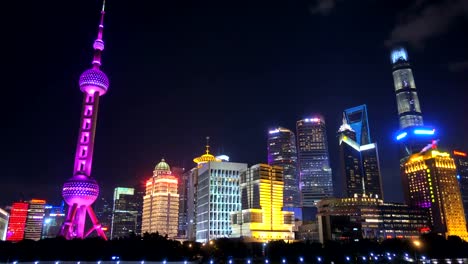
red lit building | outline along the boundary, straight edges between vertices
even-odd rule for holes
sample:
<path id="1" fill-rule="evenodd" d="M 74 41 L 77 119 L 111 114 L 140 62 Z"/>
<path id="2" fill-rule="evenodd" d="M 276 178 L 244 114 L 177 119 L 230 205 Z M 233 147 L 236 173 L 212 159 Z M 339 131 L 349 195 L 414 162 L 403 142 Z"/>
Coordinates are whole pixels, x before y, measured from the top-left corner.
<path id="1" fill-rule="evenodd" d="M 9 241 L 18 241 L 23 240 L 28 213 L 29 203 L 27 202 L 16 202 L 13 203 L 8 224 L 6 240 Z"/>

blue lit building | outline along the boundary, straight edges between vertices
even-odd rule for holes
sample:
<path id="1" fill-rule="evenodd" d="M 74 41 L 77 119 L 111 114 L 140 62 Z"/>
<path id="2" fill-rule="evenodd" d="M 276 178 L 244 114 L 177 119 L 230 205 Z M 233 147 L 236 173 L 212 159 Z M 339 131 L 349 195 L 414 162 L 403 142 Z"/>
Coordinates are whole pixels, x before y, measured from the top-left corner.
<path id="1" fill-rule="evenodd" d="M 317 202 L 324 198 L 333 196 L 332 171 L 330 167 L 328 145 L 325 122 L 323 117 L 317 116 L 310 118 L 306 118 L 296 122 L 297 138 L 297 144 L 299 171 L 301 203 L 301 207 L 316 207 Z"/>
<path id="2" fill-rule="evenodd" d="M 41 239 L 50 238 L 56 238 L 59 233 L 62 225 L 65 220 L 66 216 L 64 208 L 64 202 L 62 202 L 60 206 L 45 205 L 45 214 L 43 222 L 42 234 Z"/>
<path id="3" fill-rule="evenodd" d="M 367 110 L 367 106 L 365 105 L 360 105 L 355 107 L 349 108 L 344 110 L 344 117 L 349 125 L 356 134 L 356 142 L 360 145 L 366 145 L 371 143 L 370 132 L 368 120 Z"/>
<path id="4" fill-rule="evenodd" d="M 435 129 L 432 127 L 424 125 L 421 108 L 409 59 L 406 49 L 402 47 L 399 47 L 392 50 L 391 55 L 391 59 L 394 83 L 397 105 L 399 120 L 399 124 L 400 130 L 396 133 L 395 137 L 401 146 L 401 164 L 403 164 L 410 155 L 421 151 L 426 146 L 431 143 L 435 136 Z"/>

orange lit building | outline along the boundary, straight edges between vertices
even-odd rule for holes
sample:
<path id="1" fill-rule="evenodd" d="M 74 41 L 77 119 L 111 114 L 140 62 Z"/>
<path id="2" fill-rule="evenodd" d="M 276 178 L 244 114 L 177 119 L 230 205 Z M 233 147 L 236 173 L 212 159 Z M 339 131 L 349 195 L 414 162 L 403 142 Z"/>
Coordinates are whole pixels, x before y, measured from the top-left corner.
<path id="1" fill-rule="evenodd" d="M 25 202 L 17 202 L 13 203 L 8 224 L 6 240 L 9 241 L 19 241 L 24 239 L 24 234 L 28 212 L 29 203 Z"/>
<path id="2" fill-rule="evenodd" d="M 466 240 L 468 239 L 466 223 L 460 190 L 457 180 L 456 166 L 454 160 L 449 153 L 439 151 L 433 148 L 421 153 L 411 155 L 402 168 L 405 181 L 407 181 L 408 190 L 406 190 L 408 195 L 410 205 L 421 208 L 426 208 L 429 212 L 429 218 L 434 232 L 442 234 L 446 236 L 458 236 Z"/>
<path id="3" fill-rule="evenodd" d="M 142 233 L 154 233 L 158 232 L 161 235 L 166 235 L 170 238 L 176 237 L 178 232 L 179 199 L 178 188 L 178 182 L 176 177 L 172 175 L 169 165 L 163 160 L 157 164 L 153 172 L 153 177 L 146 182 L 146 192 L 143 201 L 142 228 Z"/>
<path id="4" fill-rule="evenodd" d="M 294 212 L 282 211 L 283 203 L 284 182 L 283 175 L 283 168 L 279 166 L 272 166 L 264 164 L 256 164 L 241 174 L 240 180 L 241 202 L 241 211 L 235 212 L 231 214 L 232 224 L 232 237 L 243 237 L 258 241 L 264 242 L 272 240 L 294 240 L 294 234 L 293 229 L 294 221 Z"/>
<path id="5" fill-rule="evenodd" d="M 32 199 L 29 203 L 29 205 L 27 217 L 24 234 L 24 239 L 36 240 L 36 241 L 41 239 L 45 212 L 46 201 L 42 199 Z"/>

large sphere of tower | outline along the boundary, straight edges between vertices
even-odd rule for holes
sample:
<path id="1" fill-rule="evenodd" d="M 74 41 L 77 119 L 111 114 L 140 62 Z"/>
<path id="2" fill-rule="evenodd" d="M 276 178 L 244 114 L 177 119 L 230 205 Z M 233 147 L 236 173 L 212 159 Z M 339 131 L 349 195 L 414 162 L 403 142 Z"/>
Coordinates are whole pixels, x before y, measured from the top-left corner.
<path id="1" fill-rule="evenodd" d="M 93 204 L 97 198 L 99 194 L 99 187 L 97 183 L 93 178 L 82 175 L 76 175 L 64 183 L 62 191 L 62 196 L 67 204 L 71 206 L 76 203 L 79 206 L 86 205 L 84 206 L 89 206 Z"/>
<path id="2" fill-rule="evenodd" d="M 89 94 L 94 94 L 95 92 L 99 92 L 99 96 L 100 96 L 104 95 L 107 91 L 109 86 L 109 80 L 105 73 L 98 69 L 97 69 L 92 68 L 87 70 L 82 73 L 79 79 L 79 82 L 80 90 Z"/>

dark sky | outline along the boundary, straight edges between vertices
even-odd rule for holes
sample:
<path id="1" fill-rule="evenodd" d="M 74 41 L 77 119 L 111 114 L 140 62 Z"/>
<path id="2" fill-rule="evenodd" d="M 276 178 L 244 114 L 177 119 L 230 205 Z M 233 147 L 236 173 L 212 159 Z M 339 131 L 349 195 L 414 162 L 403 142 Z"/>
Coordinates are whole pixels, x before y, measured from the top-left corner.
<path id="1" fill-rule="evenodd" d="M 128 1 L 108 0 L 104 37 L 106 45 L 102 70 L 108 74 L 111 84 L 109 91 L 101 100 L 96 139 L 93 174 L 100 184 L 104 195 L 109 196 L 115 186 L 135 185 L 151 175 L 153 168 L 162 156 L 173 166 L 193 167 L 191 159 L 204 151 L 205 136 L 210 135 L 213 152 L 228 154 L 232 161 L 254 164 L 266 161 L 266 135 L 269 128 L 279 125 L 295 130 L 295 121 L 317 113 L 324 115 L 327 123 L 332 168 L 336 180 L 339 169 L 337 161 L 338 146 L 336 132 L 341 122 L 343 109 L 367 103 L 372 138 L 379 143 L 385 196 L 388 201 L 402 201 L 397 147 L 393 141 L 393 134 L 398 127 L 397 114 L 389 56 L 389 45 L 403 42 L 408 48 L 426 124 L 438 127 L 442 148 L 456 147 L 468 150 L 467 98 L 468 76 L 468 2 L 464 0 L 431 1 L 427 0 L 328 0 L 314 1 L 310 0 L 166 1 Z M 19 6 L 12 8 L 3 40 L 10 39 L 12 48 L 3 50 L 4 65 L 10 66 L 2 84 L 3 142 L 0 163 L 0 206 L 24 196 L 27 200 L 33 197 L 45 198 L 53 202 L 59 201 L 61 185 L 71 176 L 82 100 L 78 85 L 78 76 L 91 65 L 92 43 L 96 36 L 100 5 L 98 0 L 80 0 L 64 1 L 16 1 Z"/>

